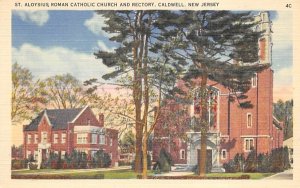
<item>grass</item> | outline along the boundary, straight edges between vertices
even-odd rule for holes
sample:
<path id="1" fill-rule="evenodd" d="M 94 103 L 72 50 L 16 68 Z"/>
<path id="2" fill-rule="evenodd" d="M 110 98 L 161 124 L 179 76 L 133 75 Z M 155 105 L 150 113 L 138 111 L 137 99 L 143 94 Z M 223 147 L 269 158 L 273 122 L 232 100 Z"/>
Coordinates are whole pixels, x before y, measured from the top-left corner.
<path id="1" fill-rule="evenodd" d="M 79 170 L 77 173 L 75 169 L 73 173 L 72 170 L 62 170 L 48 169 L 41 169 L 39 170 L 28 170 L 24 171 L 12 172 L 12 176 L 13 178 L 17 178 L 19 176 L 23 177 L 20 179 L 26 179 L 26 175 L 30 180 L 33 176 L 37 176 L 41 178 L 46 177 L 50 179 L 53 177 L 52 179 L 60 179 L 58 178 L 62 177 L 65 179 L 99 179 L 99 176 L 104 175 L 104 179 L 136 179 L 138 174 L 131 170 L 126 169 L 122 170 L 101 171 L 88 171 L 80 172 Z M 153 171 L 148 171 L 148 175 L 153 175 Z M 59 171 L 63 172 L 64 171 L 69 173 L 59 173 Z M 39 172 L 50 172 L 45 174 Z M 56 174 L 51 174 L 51 173 L 55 173 Z"/>
<path id="2" fill-rule="evenodd" d="M 12 177 L 20 177 L 26 179 L 26 176 L 30 179 L 35 176 L 42 177 L 40 178 L 47 177 L 51 177 L 54 179 L 62 177 L 66 179 L 99 179 L 99 178 L 102 174 L 104 175 L 104 179 L 136 179 L 138 174 L 133 171 L 134 170 L 126 169 L 115 170 L 103 171 L 99 170 L 95 171 L 88 171 L 73 169 L 60 170 L 52 169 L 40 169 L 38 170 L 28 170 L 16 171 L 12 171 Z M 225 177 L 223 178 L 230 177 L 239 177 L 242 175 L 249 175 L 251 180 L 252 179 L 261 179 L 272 175 L 275 173 L 208 173 L 206 176 L 211 178 L 216 177 Z M 153 171 L 149 170 L 148 173 L 149 177 L 154 175 Z"/>
<path id="3" fill-rule="evenodd" d="M 238 177 L 242 175 L 249 175 L 250 177 L 250 179 L 261 179 L 272 175 L 275 173 L 209 173 L 208 175 L 207 173 L 207 177 Z"/>

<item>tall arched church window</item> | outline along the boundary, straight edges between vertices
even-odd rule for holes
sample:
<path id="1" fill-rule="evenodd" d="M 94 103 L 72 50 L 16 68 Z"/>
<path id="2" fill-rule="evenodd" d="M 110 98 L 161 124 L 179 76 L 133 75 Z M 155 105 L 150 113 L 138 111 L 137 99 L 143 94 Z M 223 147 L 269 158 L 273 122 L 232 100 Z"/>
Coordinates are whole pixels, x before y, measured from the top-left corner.
<path id="1" fill-rule="evenodd" d="M 205 94 L 202 94 L 202 95 L 206 97 L 207 113 L 206 121 L 207 120 L 208 120 L 209 126 L 215 128 L 216 128 L 217 122 L 217 116 L 218 98 L 218 91 L 216 88 L 212 87 L 208 87 L 208 88 Z M 201 115 L 202 111 L 203 103 L 201 106 L 201 92 L 199 88 L 195 90 L 194 95 L 194 114 L 197 115 Z"/>

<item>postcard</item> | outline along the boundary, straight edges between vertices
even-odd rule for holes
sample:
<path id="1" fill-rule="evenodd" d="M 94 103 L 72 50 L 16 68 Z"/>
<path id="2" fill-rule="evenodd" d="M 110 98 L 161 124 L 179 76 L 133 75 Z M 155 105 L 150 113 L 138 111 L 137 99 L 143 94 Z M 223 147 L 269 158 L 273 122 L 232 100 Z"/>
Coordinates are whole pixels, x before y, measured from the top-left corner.
<path id="1" fill-rule="evenodd" d="M 281 186 L 296 187 L 300 186 L 298 164 L 299 154 L 297 116 L 298 73 L 297 63 L 299 47 L 297 29 L 298 4 L 294 1 L 285 2 L 257 1 L 204 1 L 200 0 L 182 1 L 92 1 L 51 1 L 15 1 L 1 3 L 1 68 L 1 146 L 3 150 L 1 158 L 1 187 L 27 186 L 34 187 L 70 186 L 145 187 L 159 186 L 186 187 L 226 187 Z"/>

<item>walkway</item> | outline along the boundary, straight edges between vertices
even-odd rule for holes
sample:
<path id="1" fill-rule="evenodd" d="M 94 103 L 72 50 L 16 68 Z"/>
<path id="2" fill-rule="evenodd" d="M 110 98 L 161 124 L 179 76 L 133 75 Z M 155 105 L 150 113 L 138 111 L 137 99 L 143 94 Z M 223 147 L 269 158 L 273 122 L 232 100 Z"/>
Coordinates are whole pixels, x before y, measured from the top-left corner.
<path id="1" fill-rule="evenodd" d="M 171 171 L 171 172 L 160 174 L 155 174 L 155 176 L 183 176 L 192 175 L 195 173 L 191 172 L 175 172 Z"/>
<path id="2" fill-rule="evenodd" d="M 290 169 L 283 172 L 279 173 L 278 173 L 274 175 L 270 176 L 266 178 L 263 179 L 266 180 L 293 180 L 293 169 Z"/>

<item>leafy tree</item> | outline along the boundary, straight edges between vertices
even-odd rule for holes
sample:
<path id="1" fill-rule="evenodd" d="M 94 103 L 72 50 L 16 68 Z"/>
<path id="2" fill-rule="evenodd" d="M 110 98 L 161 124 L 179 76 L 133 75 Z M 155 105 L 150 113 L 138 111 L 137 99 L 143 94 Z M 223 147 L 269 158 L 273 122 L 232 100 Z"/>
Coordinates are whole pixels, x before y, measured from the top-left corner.
<path id="1" fill-rule="evenodd" d="M 17 63 L 14 63 L 12 67 L 12 104 L 11 115 L 12 123 L 15 124 L 20 123 L 25 120 L 29 120 L 35 113 L 39 112 L 41 108 L 45 102 L 44 98 L 40 89 L 41 81 L 34 81 L 32 73 L 28 69 L 21 66 Z"/>
<path id="2" fill-rule="evenodd" d="M 69 74 L 65 74 L 63 75 L 56 75 L 48 78 L 44 80 L 42 87 L 44 91 L 46 99 L 47 99 L 47 105 L 60 109 L 73 108 L 77 108 L 82 107 L 88 104 L 89 102 L 95 95 L 93 95 L 95 90 L 90 88 L 86 90 L 81 82 L 73 76 Z"/>
<path id="3" fill-rule="evenodd" d="M 135 140 L 133 132 L 130 130 L 127 132 L 126 132 L 121 140 L 120 144 L 121 148 L 126 148 L 130 150 L 131 151 L 135 150 L 134 149 L 135 144 Z"/>
<path id="4" fill-rule="evenodd" d="M 118 77 L 120 85 L 129 89 L 132 91 L 132 99 L 134 106 L 134 117 L 128 117 L 134 120 L 134 125 L 136 136 L 136 148 L 135 169 L 138 173 L 142 171 L 141 156 L 143 156 L 143 166 L 147 166 L 147 146 L 148 138 L 156 125 L 160 111 L 161 103 L 163 95 L 174 86 L 178 73 L 183 70 L 180 63 L 176 63 L 167 57 L 172 46 L 163 44 L 163 42 L 158 45 L 158 41 L 163 41 L 161 37 L 161 30 L 164 26 L 164 22 L 159 22 L 160 11 L 151 11 L 140 10 L 136 11 L 96 11 L 106 18 L 107 27 L 102 28 L 107 32 L 115 35 L 109 39 L 120 44 L 120 47 L 111 52 L 100 51 L 95 54 L 96 58 L 101 59 L 104 64 L 109 67 L 116 67 L 114 71 L 103 76 L 104 79 L 114 79 Z M 143 177 L 146 178 L 147 169 L 143 168 Z"/>
<path id="5" fill-rule="evenodd" d="M 270 65 L 262 65 L 257 63 L 258 59 L 258 40 L 262 33 L 254 30 L 258 23 L 254 21 L 253 15 L 249 12 L 212 11 L 181 11 L 175 16 L 171 14 L 167 14 L 161 19 L 170 20 L 175 17 L 175 19 L 164 32 L 164 37 L 174 41 L 173 45 L 178 49 L 173 51 L 172 57 L 180 60 L 189 62 L 189 69 L 183 79 L 188 82 L 186 84 L 189 88 L 200 85 L 198 89 L 199 104 L 200 112 L 196 114 L 197 125 L 196 130 L 201 132 L 201 148 L 199 166 L 199 176 L 205 176 L 206 162 L 206 147 L 207 133 L 209 125 L 208 120 L 208 99 L 211 88 L 208 84 L 208 79 L 221 84 L 228 88 L 230 92 L 235 93 L 240 92 L 244 93 L 250 89 L 250 79 L 255 73 Z M 247 97 L 243 94 L 241 94 L 236 97 L 239 101 L 241 107 L 251 107 L 250 101 L 242 100 Z M 198 83 L 195 82 L 197 78 Z"/>
<path id="6" fill-rule="evenodd" d="M 293 136 L 293 100 L 289 100 L 284 102 L 283 100 L 278 100 L 277 102 L 273 104 L 273 113 L 276 118 L 284 124 L 284 139 L 287 139 Z"/>

